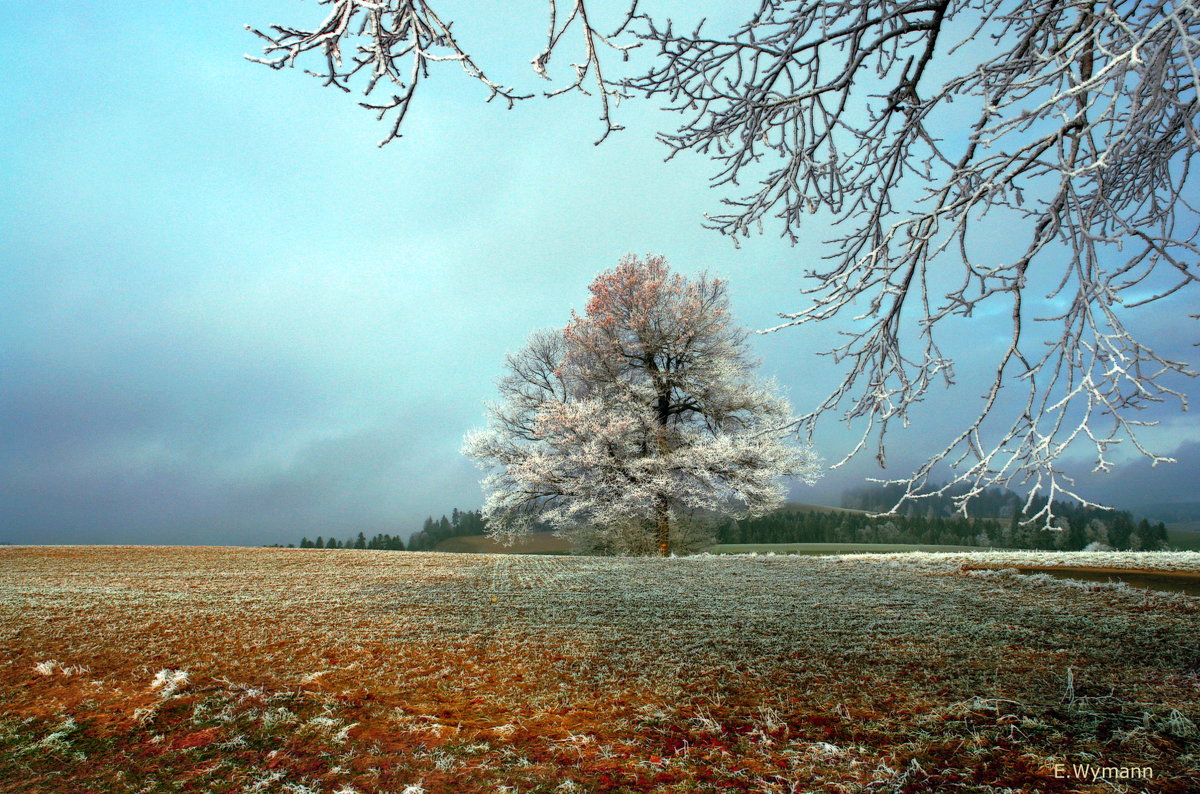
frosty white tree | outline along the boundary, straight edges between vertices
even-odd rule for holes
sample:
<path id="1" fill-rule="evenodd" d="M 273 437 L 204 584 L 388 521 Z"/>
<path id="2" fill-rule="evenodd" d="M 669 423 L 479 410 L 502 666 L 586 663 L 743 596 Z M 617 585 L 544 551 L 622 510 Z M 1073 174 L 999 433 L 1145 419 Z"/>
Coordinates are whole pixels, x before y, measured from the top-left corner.
<path id="1" fill-rule="evenodd" d="M 1158 463 L 1167 459 L 1141 445 L 1137 412 L 1167 398 L 1185 402 L 1172 377 L 1193 374 L 1185 363 L 1162 356 L 1127 329 L 1128 310 L 1160 301 L 1197 283 L 1197 215 L 1188 198 L 1197 146 L 1199 18 L 1195 2 L 1055 0 L 763 0 L 744 25 L 731 30 L 679 29 L 644 6 L 622 7 L 606 36 L 585 0 L 549 1 L 549 36 L 532 65 L 545 78 L 554 53 L 576 36 L 581 54 L 565 84 L 547 94 L 593 90 L 600 104 L 604 138 L 617 128 L 610 99 L 638 94 L 661 98 L 684 116 L 681 127 L 660 137 L 675 153 L 692 150 L 714 158 L 716 186 L 758 183 L 748 194 L 724 199 L 725 210 L 708 218 L 709 226 L 736 239 L 773 217 L 790 237 L 810 212 L 839 230 L 823 263 L 807 263 L 811 305 L 784 316 L 779 328 L 840 320 L 849 333 L 829 355 L 842 366 L 843 379 L 801 423 L 808 428 L 830 413 L 865 427 L 854 454 L 871 445 L 882 465 L 887 434 L 938 381 L 951 385 L 955 368 L 940 342 L 956 321 L 990 312 L 1010 317 L 1009 343 L 998 350 L 977 418 L 951 433 L 945 446 L 907 479 L 911 499 L 942 463 L 955 465 L 964 513 L 970 497 L 991 484 L 1023 485 L 1052 497 L 1072 493 L 1055 462 L 1075 442 L 1092 445 L 1097 470 L 1108 469 L 1110 448 L 1124 442 Z M 451 60 L 509 104 L 531 96 L 493 83 L 467 54 L 445 21 L 422 0 L 324 0 L 333 13 L 313 30 L 277 26 L 266 33 L 265 63 L 281 69 L 311 51 L 324 56 L 323 80 L 347 91 L 357 78 L 369 94 L 380 85 L 394 85 L 392 99 L 368 106 L 393 117 L 392 140 L 432 62 Z M 614 76 L 603 60 L 649 42 L 658 53 L 639 74 Z M 987 227 L 1005 229 L 1003 251 Z"/>
<path id="2" fill-rule="evenodd" d="M 625 552 L 666 554 L 679 543 L 680 520 L 697 514 L 758 515 L 778 506 L 786 495 L 782 477 L 793 476 L 811 483 L 819 476 L 820 464 L 810 448 L 787 443 L 791 407 L 772 383 L 755 378 L 744 331 L 732 324 L 724 281 L 702 277 L 692 281 L 671 273 L 664 257 L 627 258 L 594 280 L 584 316 L 574 316 L 565 330 L 537 332 L 522 351 L 506 358 L 507 372 L 499 383 L 501 402 L 490 407 L 488 428 L 468 434 L 463 451 L 494 471 L 483 481 L 487 496 L 483 512 L 493 534 L 511 537 L 527 532 L 533 520 L 546 521 L 567 536 L 600 535 L 606 545 Z"/>

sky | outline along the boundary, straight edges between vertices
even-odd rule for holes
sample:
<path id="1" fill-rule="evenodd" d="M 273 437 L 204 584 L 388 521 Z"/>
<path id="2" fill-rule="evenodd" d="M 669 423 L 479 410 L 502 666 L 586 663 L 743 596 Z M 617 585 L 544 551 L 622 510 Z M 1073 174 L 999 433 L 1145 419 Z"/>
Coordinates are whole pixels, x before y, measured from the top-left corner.
<path id="1" fill-rule="evenodd" d="M 503 361 L 534 329 L 563 325 L 586 302 L 588 282 L 627 253 L 662 253 L 685 275 L 708 271 L 729 281 L 734 316 L 748 328 L 763 329 L 804 306 L 802 272 L 824 253 L 818 228 L 793 247 L 769 229 L 738 248 L 701 225 L 723 194 L 707 187 L 712 165 L 696 155 L 663 162 L 667 151 L 653 136 L 673 120 L 651 103 L 626 101 L 617 112 L 626 129 L 599 146 L 598 108 L 584 97 L 528 102 L 509 112 L 451 67 L 436 73 L 410 114 L 404 139 L 379 149 L 386 128 L 347 97 L 294 70 L 277 72 L 244 60 L 258 45 L 243 25 L 316 21 L 320 8 L 282 0 L 251 4 L 216 1 L 175 5 L 167 15 L 146 3 L 0 4 L 0 352 L 0 543 L 287 544 L 303 536 L 414 532 L 425 516 L 481 506 L 480 471 L 458 452 L 465 432 L 481 424 Z M 796 500 L 837 505 L 841 490 L 869 476 L 898 476 L 971 405 L 980 383 L 969 365 L 972 346 L 996 335 L 984 318 L 960 344 L 964 374 L 954 391 L 934 394 L 894 445 L 886 472 L 861 459 L 792 494 Z M 1146 436 L 1163 451 L 1180 450 L 1180 464 L 1147 472 L 1134 460 L 1101 478 L 1076 461 L 1082 491 L 1118 502 L 1198 500 L 1200 429 L 1191 416 L 1166 409 Z M 754 337 L 762 371 L 784 385 L 799 413 L 812 407 L 835 384 L 837 370 L 817 352 L 830 346 L 838 328 L 821 327 Z M 461 23 L 459 34 L 498 79 L 541 90 L 527 63 L 540 47 L 546 21 L 537 13 L 500 12 L 488 25 Z M 1197 361 L 1183 299 L 1134 319 L 1174 354 Z M 817 451 L 834 462 L 853 444 L 854 432 L 829 422 L 816 434 Z"/>

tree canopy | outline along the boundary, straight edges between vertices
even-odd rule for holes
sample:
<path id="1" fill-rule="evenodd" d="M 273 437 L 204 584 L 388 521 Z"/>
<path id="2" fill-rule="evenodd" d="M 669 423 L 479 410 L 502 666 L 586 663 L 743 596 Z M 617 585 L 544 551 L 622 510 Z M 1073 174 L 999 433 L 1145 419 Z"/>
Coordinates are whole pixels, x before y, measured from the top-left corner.
<path id="1" fill-rule="evenodd" d="M 759 515 L 781 504 L 787 491 L 783 478 L 791 475 L 813 483 L 821 469 L 811 449 L 789 443 L 790 406 L 773 383 L 755 378 L 744 331 L 732 324 L 725 282 L 701 276 L 693 281 L 671 272 L 663 256 L 627 257 L 593 281 L 585 314 L 574 315 L 565 329 L 536 332 L 522 351 L 508 356 L 499 388 L 502 401 L 490 407 L 488 428 L 468 435 L 463 450 L 492 472 L 484 481 L 487 497 L 482 513 L 493 535 L 524 534 L 536 519 L 549 524 L 584 547 L 631 553 L 668 552 L 685 547 L 696 524 L 713 515 Z"/>

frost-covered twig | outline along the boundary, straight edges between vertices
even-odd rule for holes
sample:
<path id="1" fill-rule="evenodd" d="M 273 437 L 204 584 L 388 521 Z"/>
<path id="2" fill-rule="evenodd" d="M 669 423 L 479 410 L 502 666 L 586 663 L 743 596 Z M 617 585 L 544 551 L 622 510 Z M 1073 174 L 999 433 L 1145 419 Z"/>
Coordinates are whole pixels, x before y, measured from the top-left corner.
<path id="1" fill-rule="evenodd" d="M 1166 303 L 1197 285 L 1200 244 L 1192 167 L 1200 142 L 1200 14 L 1195 3 L 1073 0 L 799 0 L 762 0 L 740 28 L 715 32 L 702 23 L 684 28 L 633 2 L 612 34 L 599 33 L 583 0 L 564 12 L 551 0 L 548 44 L 532 63 L 541 76 L 570 28 L 580 31 L 584 53 L 569 84 L 548 94 L 596 90 L 606 137 L 617 128 L 610 102 L 633 93 L 661 100 L 683 117 L 677 129 L 659 135 L 674 155 L 690 151 L 713 159 L 713 185 L 728 194 L 706 225 L 736 240 L 775 221 L 784 237 L 796 242 L 802 226 L 816 221 L 833 231 L 824 260 L 807 262 L 807 303 L 770 330 L 837 322 L 843 341 L 824 352 L 840 370 L 840 381 L 798 424 L 807 433 L 824 417 L 838 417 L 863 428 L 847 459 L 869 448 L 883 465 L 890 432 L 940 385 L 954 386 L 957 369 L 944 339 L 978 332 L 979 315 L 1008 317 L 1007 341 L 972 353 L 985 377 L 978 411 L 947 432 L 944 445 L 901 481 L 909 485 L 901 502 L 919 499 L 935 473 L 951 467 L 960 512 L 986 487 L 1009 486 L 1055 498 L 1081 498 L 1059 463 L 1068 449 L 1090 448 L 1096 472 L 1112 469 L 1115 451 L 1126 448 L 1158 465 L 1171 459 L 1144 444 L 1144 411 L 1166 401 L 1187 409 L 1180 381 L 1195 371 L 1130 330 L 1130 310 Z M 323 0 L 334 9 L 314 30 L 272 26 L 262 62 L 279 69 L 312 50 L 326 57 L 321 77 L 342 89 L 361 70 L 368 94 L 384 78 L 401 88 L 391 102 L 371 107 L 394 115 L 393 140 L 430 61 L 452 59 L 510 105 L 524 96 L 488 80 L 425 1 L 417 0 Z M 625 57 L 639 41 L 658 48 L 644 73 L 615 79 L 600 60 L 605 49 Z M 342 44 L 356 40 L 358 53 L 342 67 Z M 1050 523 L 1050 507 L 1031 518 Z"/>

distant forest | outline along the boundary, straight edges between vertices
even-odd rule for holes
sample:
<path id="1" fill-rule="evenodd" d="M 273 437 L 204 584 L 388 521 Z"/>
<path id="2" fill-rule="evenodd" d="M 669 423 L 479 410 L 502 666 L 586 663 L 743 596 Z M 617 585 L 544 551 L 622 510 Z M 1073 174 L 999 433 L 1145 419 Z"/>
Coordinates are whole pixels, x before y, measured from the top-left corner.
<path id="1" fill-rule="evenodd" d="M 972 520 L 953 516 L 952 494 L 925 497 L 904 507 L 899 516 L 872 518 L 862 513 L 802 512 L 786 509 L 761 518 L 725 524 L 718 532 L 719 543 L 846 542 L 907 543 L 1054 550 L 1102 549 L 1151 550 L 1167 548 L 1167 535 L 1164 523 L 1136 522 L 1128 511 L 1083 507 L 1072 502 L 1054 502 L 1055 528 L 1025 524 L 1024 498 L 1009 490 L 995 488 L 987 490 L 971 503 Z M 892 508 L 903 494 L 902 486 L 873 485 L 848 490 L 843 494 L 842 507 L 878 513 Z M 1045 499 L 1035 499 L 1030 511 L 1036 512 L 1047 503 Z"/>
<path id="2" fill-rule="evenodd" d="M 431 516 L 425 519 L 422 529 L 412 534 L 406 545 L 401 535 L 381 534 L 368 538 L 361 532 L 344 540 L 319 536 L 314 540 L 304 537 L 299 544 L 299 548 L 403 550 L 417 551 L 432 550 L 445 539 L 459 536 L 484 534 L 484 524 L 479 511 L 462 511 L 453 508 L 451 515 L 435 519 Z"/>
<path id="3" fill-rule="evenodd" d="M 449 518 L 444 515 L 436 522 L 431 516 L 425 519 L 422 529 L 410 537 L 409 550 L 415 551 L 435 549 L 437 545 L 447 538 L 472 535 L 484 535 L 485 525 L 479 511 L 461 511 L 453 509 Z"/>
<path id="4" fill-rule="evenodd" d="M 717 541 L 724 544 L 809 543 L 887 543 L 972 546 L 1001 548 L 1054 550 L 1113 549 L 1151 550 L 1166 548 L 1166 529 L 1163 524 L 1151 525 L 1147 520 L 1135 525 L 1129 513 L 1111 511 L 1099 516 L 1083 509 L 1075 509 L 1066 519 L 1066 526 L 1053 529 L 1038 525 L 1022 525 L 1016 515 L 1007 520 L 984 518 L 972 520 L 948 517 L 902 516 L 872 518 L 866 513 L 805 512 L 785 509 L 760 518 L 729 522 L 718 530 Z"/>
<path id="5" fill-rule="evenodd" d="M 352 536 L 344 541 L 338 540 L 332 537 L 326 539 L 319 535 L 315 540 L 309 540 L 306 536 L 300 540 L 299 548 L 360 549 L 405 550 L 405 546 L 400 535 L 378 534 L 367 540 L 364 533 L 360 532 L 356 537 Z"/>
<path id="6" fill-rule="evenodd" d="M 970 506 L 976 517 L 968 520 L 953 515 L 951 496 L 932 496 L 907 506 L 899 516 L 872 518 L 867 513 L 888 510 L 898 501 L 902 492 L 897 486 L 866 486 L 844 492 L 841 506 L 862 512 L 841 512 L 785 508 L 759 518 L 723 522 L 716 527 L 714 541 L 723 544 L 810 543 L 892 543 L 1056 550 L 1078 550 L 1087 549 L 1152 550 L 1168 548 L 1165 524 L 1136 521 L 1130 512 L 1079 506 L 1068 502 L 1054 502 L 1055 528 L 1024 524 L 1023 498 L 1013 492 L 997 488 L 986 491 Z M 485 525 L 479 511 L 454 509 L 449 516 L 427 517 L 422 527 L 403 544 L 400 535 L 378 534 L 368 540 L 362 532 L 343 541 L 332 538 L 302 539 L 299 548 L 347 548 L 431 551 L 449 537 L 484 535 Z M 1033 503 L 1033 512 L 1045 504 L 1044 500 Z"/>

